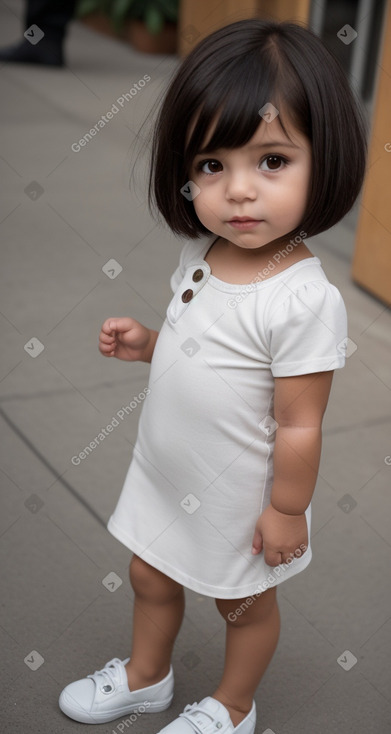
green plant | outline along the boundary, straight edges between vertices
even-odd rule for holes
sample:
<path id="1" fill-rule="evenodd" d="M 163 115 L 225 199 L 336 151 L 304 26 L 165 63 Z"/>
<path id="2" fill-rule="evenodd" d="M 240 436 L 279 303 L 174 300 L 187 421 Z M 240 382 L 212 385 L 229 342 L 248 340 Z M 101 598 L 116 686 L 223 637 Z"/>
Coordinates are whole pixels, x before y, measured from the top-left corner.
<path id="1" fill-rule="evenodd" d="M 133 19 L 142 20 L 148 29 L 152 34 L 158 34 L 162 29 L 165 21 L 176 22 L 178 17 L 179 0 L 79 0 L 76 9 L 76 16 L 81 17 L 96 12 L 101 13 L 109 17 L 116 32 L 120 32 L 125 22 L 129 19 Z"/>

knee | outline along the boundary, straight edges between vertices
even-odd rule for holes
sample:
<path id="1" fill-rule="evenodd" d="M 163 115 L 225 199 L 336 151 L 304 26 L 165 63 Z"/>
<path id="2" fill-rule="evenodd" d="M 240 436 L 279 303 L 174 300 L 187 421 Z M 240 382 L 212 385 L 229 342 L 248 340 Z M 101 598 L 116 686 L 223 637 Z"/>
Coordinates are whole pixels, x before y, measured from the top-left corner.
<path id="1" fill-rule="evenodd" d="M 217 599 L 215 600 L 218 611 L 225 621 L 227 623 L 236 626 L 242 626 L 245 622 L 245 612 L 248 608 L 249 598 L 248 600 L 236 599 Z"/>
<path id="2" fill-rule="evenodd" d="M 178 595 L 183 592 L 183 586 L 179 584 L 144 561 L 139 556 L 134 555 L 131 561 L 129 569 L 130 582 L 135 593 L 143 599 L 161 603 L 169 602 Z"/>
<path id="3" fill-rule="evenodd" d="M 224 620 L 229 624 L 237 627 L 241 627 L 256 622 L 261 622 L 268 618 L 270 614 L 278 614 L 278 610 L 276 594 L 276 589 L 272 588 L 262 593 L 240 599 L 215 599 L 217 608 Z"/>

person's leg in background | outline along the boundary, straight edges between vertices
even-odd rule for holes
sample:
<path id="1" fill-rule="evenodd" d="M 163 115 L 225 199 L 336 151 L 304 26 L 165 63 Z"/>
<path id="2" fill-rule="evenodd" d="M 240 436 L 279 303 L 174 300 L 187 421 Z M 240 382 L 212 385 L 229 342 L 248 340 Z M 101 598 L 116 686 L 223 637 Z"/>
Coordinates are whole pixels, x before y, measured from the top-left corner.
<path id="1" fill-rule="evenodd" d="M 0 61 L 6 61 L 14 63 L 33 63 L 54 66 L 64 66 L 64 43 L 67 27 L 74 15 L 77 0 L 65 0 L 61 2 L 50 0 L 26 0 L 26 4 L 24 21 L 25 31 L 36 25 L 39 30 L 30 30 L 28 39 L 25 37 L 17 43 L 0 50 Z M 41 32 L 45 35 L 38 40 Z"/>

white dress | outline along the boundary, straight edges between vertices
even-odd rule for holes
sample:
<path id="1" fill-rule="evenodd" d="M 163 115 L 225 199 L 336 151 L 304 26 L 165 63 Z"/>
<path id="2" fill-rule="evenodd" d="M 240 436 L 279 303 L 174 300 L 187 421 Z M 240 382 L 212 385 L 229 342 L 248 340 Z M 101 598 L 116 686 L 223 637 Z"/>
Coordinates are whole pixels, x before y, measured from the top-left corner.
<path id="1" fill-rule="evenodd" d="M 207 596 L 238 599 L 259 593 L 305 569 L 311 559 L 311 546 L 289 564 L 271 567 L 265 563 L 263 552 L 255 556 L 250 553 L 256 520 L 269 503 L 273 477 L 273 454 L 276 424 L 273 418 L 273 398 L 274 378 L 336 369 L 344 366 L 347 334 L 346 310 L 340 292 L 328 280 L 317 257 L 307 258 L 272 276 L 244 286 L 226 283 L 213 276 L 204 258 L 216 236 L 185 242 L 180 258 L 180 263 L 171 280 L 174 295 L 155 347 L 150 372 L 149 393 L 144 401 L 134 453 L 117 506 L 108 523 L 108 530 L 122 543 L 148 563 L 186 587 Z M 310 535 L 310 505 L 305 512 Z"/>

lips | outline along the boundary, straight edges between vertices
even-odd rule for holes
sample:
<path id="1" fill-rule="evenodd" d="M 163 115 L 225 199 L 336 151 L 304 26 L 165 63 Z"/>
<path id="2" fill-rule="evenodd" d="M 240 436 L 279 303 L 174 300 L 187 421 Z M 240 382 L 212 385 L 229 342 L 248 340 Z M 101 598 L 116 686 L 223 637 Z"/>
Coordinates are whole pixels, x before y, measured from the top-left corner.
<path id="1" fill-rule="evenodd" d="M 228 221 L 228 224 L 237 229 L 242 229 L 242 230 L 254 228 L 264 220 L 257 219 L 253 219 L 249 217 L 235 217 Z"/>
<path id="2" fill-rule="evenodd" d="M 260 220 L 249 217 L 234 217 L 230 220 L 229 221 L 230 223 L 235 222 L 243 222 L 252 221 L 252 222 L 256 221 L 260 221 Z"/>

